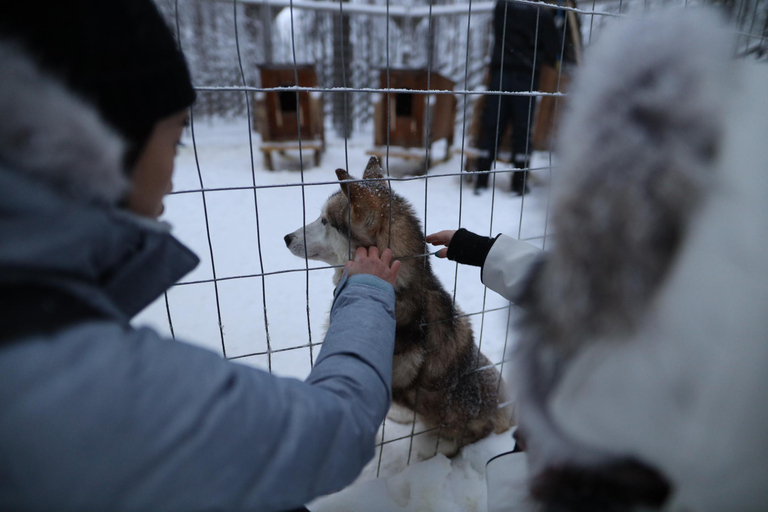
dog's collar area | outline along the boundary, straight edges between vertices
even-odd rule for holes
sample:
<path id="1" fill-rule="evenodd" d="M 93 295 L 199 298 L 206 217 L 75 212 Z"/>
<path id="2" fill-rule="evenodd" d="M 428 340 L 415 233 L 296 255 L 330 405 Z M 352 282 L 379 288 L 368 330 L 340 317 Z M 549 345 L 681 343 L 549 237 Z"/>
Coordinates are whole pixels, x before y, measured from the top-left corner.
<path id="1" fill-rule="evenodd" d="M 438 250 L 434 252 L 429 252 L 421 254 L 415 255 L 410 255 L 392 258 L 395 260 L 400 260 L 417 258 L 429 256 L 437 256 L 439 250 Z"/>

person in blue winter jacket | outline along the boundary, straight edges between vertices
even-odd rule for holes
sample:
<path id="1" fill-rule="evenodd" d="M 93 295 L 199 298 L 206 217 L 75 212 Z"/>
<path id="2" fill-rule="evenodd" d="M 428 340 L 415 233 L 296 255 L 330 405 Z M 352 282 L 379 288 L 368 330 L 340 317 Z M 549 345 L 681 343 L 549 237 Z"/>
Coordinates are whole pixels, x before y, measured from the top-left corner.
<path id="1" fill-rule="evenodd" d="M 319 495 L 337 491 L 352 482 L 373 455 L 375 434 L 389 407 L 395 326 L 393 283 L 400 267 L 389 251 L 359 249 L 336 290 L 328 331 L 313 369 L 304 383 L 226 361 L 210 351 L 164 338 L 149 328 L 133 328 L 128 321 L 199 262 L 157 219 L 170 186 L 175 150 L 195 94 L 183 55 L 177 49 L 172 34 L 150 0 L 79 0 L 46 4 L 44 9 L 30 2 L 7 2 L 0 7 L 0 215 L 0 510 L 114 511 L 125 510 L 179 511 L 214 510 L 282 511 L 299 508 Z"/>

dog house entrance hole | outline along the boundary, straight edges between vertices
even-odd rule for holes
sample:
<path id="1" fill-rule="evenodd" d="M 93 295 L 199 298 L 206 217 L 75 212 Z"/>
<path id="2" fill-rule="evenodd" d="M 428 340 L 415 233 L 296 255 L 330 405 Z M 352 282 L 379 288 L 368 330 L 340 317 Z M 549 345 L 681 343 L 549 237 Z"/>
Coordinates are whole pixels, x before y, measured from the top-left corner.
<path id="1" fill-rule="evenodd" d="M 281 91 L 279 94 L 280 110 L 285 113 L 290 112 L 296 112 L 298 108 L 297 99 L 297 94 L 292 91 Z M 285 87 L 292 86 L 288 84 L 283 86 Z"/>
<path id="2" fill-rule="evenodd" d="M 407 93 L 397 93 L 395 97 L 395 108 L 397 117 L 412 117 L 413 107 L 413 94 Z"/>

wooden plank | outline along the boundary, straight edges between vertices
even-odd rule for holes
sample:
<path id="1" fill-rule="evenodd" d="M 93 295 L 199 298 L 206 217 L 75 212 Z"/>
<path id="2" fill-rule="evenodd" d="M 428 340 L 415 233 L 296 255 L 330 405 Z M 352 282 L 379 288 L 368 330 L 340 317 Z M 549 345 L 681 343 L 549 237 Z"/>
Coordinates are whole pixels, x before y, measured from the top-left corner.
<path id="1" fill-rule="evenodd" d="M 389 152 L 384 148 L 374 148 L 366 151 L 366 155 L 374 155 L 383 158 L 387 156 L 387 154 L 391 157 L 414 160 L 424 160 L 426 157 L 426 151 L 422 148 L 420 152 L 416 151 L 399 150 L 396 148 L 390 148 Z"/>
<path id="2" fill-rule="evenodd" d="M 297 150 L 301 148 L 303 150 L 324 150 L 324 145 L 323 141 L 315 140 L 310 140 L 302 141 L 300 147 L 298 140 L 294 141 L 276 142 L 271 142 L 259 145 L 259 150 L 264 151 L 268 151 Z"/>

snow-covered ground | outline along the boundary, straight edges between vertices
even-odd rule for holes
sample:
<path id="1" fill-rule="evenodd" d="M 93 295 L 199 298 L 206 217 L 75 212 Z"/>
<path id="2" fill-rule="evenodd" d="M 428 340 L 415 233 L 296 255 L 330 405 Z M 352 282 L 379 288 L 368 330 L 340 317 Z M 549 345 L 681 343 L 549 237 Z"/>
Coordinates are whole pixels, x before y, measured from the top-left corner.
<path id="1" fill-rule="evenodd" d="M 307 376 L 319 348 L 307 346 L 322 342 L 333 290 L 331 269 L 310 270 L 326 264 L 298 259 L 286 249 L 283 236 L 316 218 L 325 199 L 337 189 L 334 169 L 347 166 L 351 174 L 360 178 L 369 156 L 365 152 L 373 146 L 373 134 L 362 128 L 347 142 L 330 136 L 321 167 L 314 167 L 311 153 L 304 155 L 302 174 L 298 150 L 273 157 L 277 171 L 264 170 L 258 134 L 252 133 L 253 161 L 251 155 L 247 119 L 194 123 L 194 146 L 189 132 L 177 159 L 174 193 L 166 199 L 164 219 L 174 225 L 174 233 L 201 257 L 201 265 L 168 292 L 167 301 L 161 298 L 136 317 L 136 325 L 150 325 L 175 337 L 200 345 L 242 363 L 301 379 Z M 385 443 L 352 487 L 309 505 L 312 511 L 460 511 L 486 511 L 485 464 L 490 458 L 514 447 L 509 433 L 490 437 L 466 448 L 452 460 L 441 455 L 424 460 L 434 452 L 434 441 L 426 435 L 409 436 L 415 426 L 387 421 L 379 434 Z M 393 189 L 411 202 L 429 233 L 461 226 L 482 234 L 508 233 L 542 247 L 548 200 L 548 171 L 537 171 L 532 177 L 532 192 L 523 199 L 509 195 L 509 176 L 499 175 L 495 194 L 472 195 L 471 186 L 458 176 L 435 176 L 461 172 L 460 156 L 430 168 L 427 180 L 414 174 L 423 170 L 423 163 L 390 158 L 389 173 L 405 180 L 393 182 Z M 506 301 L 480 284 L 479 270 L 432 257 L 433 270 L 471 320 L 481 350 L 496 364 L 508 359 L 515 338 L 506 328 L 516 313 Z M 546 166 L 549 162 L 546 154 L 536 154 L 532 167 Z M 433 149 L 435 159 L 446 153 L 438 142 Z"/>

